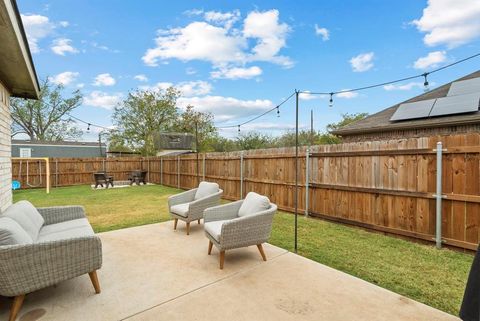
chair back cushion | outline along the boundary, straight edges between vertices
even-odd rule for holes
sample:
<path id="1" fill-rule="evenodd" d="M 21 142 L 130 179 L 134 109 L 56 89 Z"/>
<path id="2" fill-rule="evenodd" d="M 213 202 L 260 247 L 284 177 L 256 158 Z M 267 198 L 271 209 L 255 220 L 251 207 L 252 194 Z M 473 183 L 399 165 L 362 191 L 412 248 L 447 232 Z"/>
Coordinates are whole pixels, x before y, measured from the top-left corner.
<path id="1" fill-rule="evenodd" d="M 200 183 L 195 195 L 194 199 L 196 200 L 217 193 L 219 190 L 219 186 L 217 183 L 209 182 L 205 182 L 205 181 Z"/>
<path id="2" fill-rule="evenodd" d="M 7 208 L 3 215 L 10 218 L 18 223 L 30 236 L 33 241 L 36 241 L 38 237 L 41 228 L 44 224 L 44 219 L 38 211 L 30 202 L 24 200 L 16 203 Z"/>
<path id="3" fill-rule="evenodd" d="M 265 196 L 258 194 L 254 192 L 249 192 L 243 201 L 238 213 L 238 216 L 241 217 L 255 214 L 256 213 L 270 209 L 270 200 Z"/>
<path id="4" fill-rule="evenodd" d="M 29 244 L 33 243 L 33 241 L 29 234 L 15 221 L 8 217 L 0 216 L 0 246 L 10 245 L 25 244 Z"/>

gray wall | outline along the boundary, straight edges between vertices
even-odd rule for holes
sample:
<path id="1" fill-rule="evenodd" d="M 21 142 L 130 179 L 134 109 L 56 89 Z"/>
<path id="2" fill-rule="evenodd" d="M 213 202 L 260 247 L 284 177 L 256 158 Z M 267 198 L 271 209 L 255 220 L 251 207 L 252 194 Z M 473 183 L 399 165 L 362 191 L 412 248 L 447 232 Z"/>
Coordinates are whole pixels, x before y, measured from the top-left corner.
<path id="1" fill-rule="evenodd" d="M 75 158 L 101 157 L 105 157 L 106 153 L 106 147 L 102 145 L 102 152 L 100 152 L 100 147 L 96 146 L 56 146 L 28 145 L 24 144 L 20 145 L 16 145 L 12 144 L 12 157 L 20 157 L 20 148 L 31 148 L 31 157 L 36 157 Z"/>

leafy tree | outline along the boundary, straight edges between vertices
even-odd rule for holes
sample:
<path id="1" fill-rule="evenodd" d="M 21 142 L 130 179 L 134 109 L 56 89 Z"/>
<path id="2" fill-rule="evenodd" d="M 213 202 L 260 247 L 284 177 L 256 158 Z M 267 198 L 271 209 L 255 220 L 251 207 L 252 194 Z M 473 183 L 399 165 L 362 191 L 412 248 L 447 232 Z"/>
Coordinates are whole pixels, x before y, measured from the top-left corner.
<path id="1" fill-rule="evenodd" d="M 270 135 L 268 135 L 253 131 L 241 134 L 236 138 L 235 142 L 238 150 L 242 150 L 259 149 L 272 147 L 273 139 Z"/>
<path id="2" fill-rule="evenodd" d="M 20 98 L 12 98 L 10 103 L 11 107 L 11 113 L 13 121 L 12 126 L 13 135 L 20 133 L 25 133 L 33 140 L 56 141 L 71 139 L 78 139 L 83 133 L 76 125 L 75 121 L 67 116 L 69 113 L 81 105 L 82 99 L 81 93 L 77 90 L 73 92 L 71 98 L 65 98 L 62 94 L 63 86 L 50 83 L 48 78 L 42 82 L 40 89 L 40 95 L 39 100 L 27 100 Z"/>
<path id="3" fill-rule="evenodd" d="M 330 131 L 336 130 L 342 127 L 363 119 L 367 117 L 369 113 L 356 113 L 352 114 L 346 113 L 342 115 L 342 120 L 336 123 L 332 123 L 327 125 L 327 131 L 332 132 Z"/>
<path id="4" fill-rule="evenodd" d="M 208 146 L 210 139 L 217 136 L 217 130 L 213 122 L 213 115 L 210 113 L 206 113 L 195 111 L 193 106 L 188 105 L 185 110 L 177 120 L 175 126 L 174 130 L 184 133 L 190 133 L 194 135 L 196 134 L 196 129 L 198 126 L 198 139 L 199 143 L 198 150 L 202 152 L 203 151 L 208 151 Z"/>
<path id="5" fill-rule="evenodd" d="M 162 131 L 168 131 L 172 129 L 179 115 L 176 103 L 180 93 L 175 88 L 171 87 L 167 89 L 159 91 L 137 91 L 130 93 L 126 99 L 116 107 L 112 116 L 116 131 L 112 133 L 112 139 L 121 144 L 146 156 L 151 156 L 156 154 L 156 149 L 154 145 L 154 139 L 155 135 Z"/>

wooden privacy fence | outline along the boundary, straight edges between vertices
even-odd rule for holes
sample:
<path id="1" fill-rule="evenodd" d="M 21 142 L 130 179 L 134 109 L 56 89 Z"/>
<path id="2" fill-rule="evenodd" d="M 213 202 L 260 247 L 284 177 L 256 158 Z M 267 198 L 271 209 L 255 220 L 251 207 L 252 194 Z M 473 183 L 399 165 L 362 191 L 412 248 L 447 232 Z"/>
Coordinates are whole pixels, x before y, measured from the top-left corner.
<path id="1" fill-rule="evenodd" d="M 480 134 L 457 135 L 384 141 L 312 146 L 308 158 L 306 147 L 300 148 L 299 169 L 299 190 L 298 209 L 300 213 L 402 236 L 430 241 L 434 241 L 436 216 L 436 142 L 443 142 L 442 193 L 442 239 L 444 243 L 461 248 L 475 249 L 479 241 L 480 203 Z M 273 149 L 226 153 L 193 154 L 182 156 L 139 158 L 51 159 L 52 186 L 63 186 L 92 183 L 92 173 L 99 170 L 106 170 L 118 180 L 125 180 L 130 170 L 143 169 L 148 170 L 150 182 L 186 189 L 195 187 L 200 180 L 216 181 L 224 190 L 224 198 L 232 200 L 239 199 L 251 190 L 266 195 L 283 210 L 293 211 L 295 196 L 295 148 Z M 26 164 L 13 161 L 13 178 L 20 180 L 24 187 L 26 182 Z M 29 183 L 35 186 L 41 176 L 37 165 L 30 163 Z"/>

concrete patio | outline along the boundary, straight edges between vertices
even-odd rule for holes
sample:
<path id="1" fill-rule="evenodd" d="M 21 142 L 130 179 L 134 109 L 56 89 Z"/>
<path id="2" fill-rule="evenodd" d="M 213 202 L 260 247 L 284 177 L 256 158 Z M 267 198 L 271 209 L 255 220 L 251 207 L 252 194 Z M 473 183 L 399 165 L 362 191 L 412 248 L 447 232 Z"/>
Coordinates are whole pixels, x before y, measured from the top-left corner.
<path id="1" fill-rule="evenodd" d="M 204 237 L 202 225 L 192 225 L 190 236 L 185 236 L 184 224 L 179 224 L 179 231 L 173 232 L 171 222 L 167 222 L 99 234 L 103 240 L 104 263 L 99 275 L 102 293 L 95 296 L 88 274 L 28 295 L 19 316 L 20 321 L 47 320 L 242 320 L 399 320 L 460 320 L 455 317 L 371 284 L 271 245 L 264 246 L 268 261 L 263 263 L 256 247 L 227 251 L 224 270 L 218 269 L 218 252 L 214 249 L 211 256 L 207 255 L 208 240 Z M 0 319 L 7 319 L 11 299 L 0 298 Z"/>

